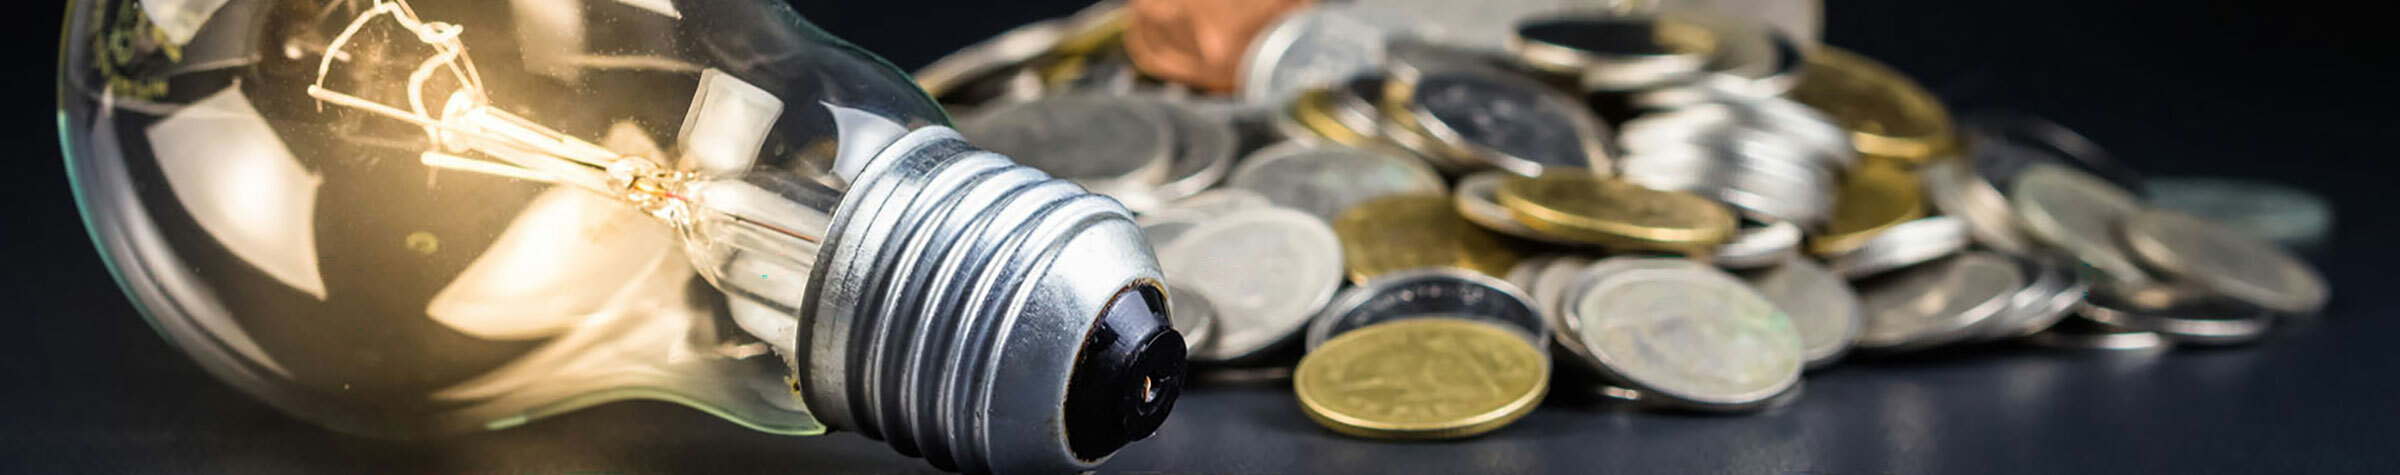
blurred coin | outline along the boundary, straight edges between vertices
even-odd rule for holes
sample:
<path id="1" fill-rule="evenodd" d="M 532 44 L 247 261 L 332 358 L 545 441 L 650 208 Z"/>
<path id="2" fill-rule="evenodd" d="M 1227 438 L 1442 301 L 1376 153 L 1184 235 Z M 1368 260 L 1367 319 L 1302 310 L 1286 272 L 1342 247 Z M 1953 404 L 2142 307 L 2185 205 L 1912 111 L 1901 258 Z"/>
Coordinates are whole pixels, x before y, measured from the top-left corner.
<path id="1" fill-rule="evenodd" d="M 2085 264 L 2105 274 L 2109 279 L 2130 284 L 2143 284 L 2152 280 L 2147 272 L 2133 262 L 2127 251 L 2118 244 L 2118 234 L 2123 222 L 2142 208 L 2137 198 L 2105 181 L 2063 165 L 2036 163 L 2025 169 L 2014 182 L 2009 193 L 2011 204 L 2025 230 L 2036 239 L 2062 249 Z"/>
<path id="2" fill-rule="evenodd" d="M 1237 88 L 1244 101 L 1261 107 L 1284 104 L 1307 89 L 1347 80 L 1359 74 L 1378 69 L 1384 53 L 1385 42 L 1390 38 L 1436 35 L 1438 26 L 1410 14 L 1360 4 L 1322 4 L 1296 10 L 1284 16 L 1252 41 L 1239 66 Z"/>
<path id="3" fill-rule="evenodd" d="M 1545 85 L 1518 77 L 1494 73 L 1462 72 L 1440 72 L 1417 76 L 1406 82 L 1407 91 L 1400 104 L 1416 127 L 1451 150 L 1486 167 L 1495 167 L 1531 177 L 1556 168 L 1611 170 L 1610 161 L 1602 143 L 1608 132 L 1583 104 L 1548 89 Z"/>
<path id="4" fill-rule="evenodd" d="M 1452 196 L 1454 206 L 1463 218 L 1483 228 L 1520 238 L 1554 244 L 1574 245 L 1573 243 L 1533 231 L 1515 220 L 1508 209 L 1498 203 L 1496 194 L 1499 185 L 1515 176 L 1512 172 L 1501 170 L 1488 170 L 1468 175 L 1458 182 Z"/>
<path id="5" fill-rule="evenodd" d="M 1447 196 L 1436 194 L 1399 194 L 1375 198 L 1349 208 L 1333 221 L 1333 228 L 1341 241 L 1350 280 L 1362 284 L 1388 273 L 1431 267 L 1457 268 L 1494 276 L 1504 274 L 1521 256 L 1498 235 L 1472 224 L 1460 216 Z"/>
<path id="6" fill-rule="evenodd" d="M 1150 212 L 1161 208 L 1169 202 L 1196 194 L 1219 181 L 1229 172 L 1238 144 L 1237 132 L 1229 121 L 1196 111 L 1181 104 L 1161 101 L 1152 103 L 1169 122 L 1174 147 L 1162 182 L 1147 188 L 1134 187 L 1114 195 L 1130 209 L 1139 212 Z"/>
<path id="7" fill-rule="evenodd" d="M 1546 348 L 1550 330 L 1530 299 L 1513 286 L 1485 275 L 1458 269 L 1437 267 L 1416 269 L 1386 274 L 1343 291 L 1312 322 L 1307 333 L 1307 347 L 1313 351 L 1330 339 L 1360 328 L 1409 318 L 1447 318 L 1486 321 L 1514 329 L 1538 348 Z"/>
<path id="8" fill-rule="evenodd" d="M 1421 163 L 1366 150 L 1333 144 L 1305 144 L 1296 142 L 1275 145 L 1253 153 L 1238 166 L 1227 179 L 1227 186 L 1257 193 L 1277 205 L 1305 211 L 1328 222 L 1355 204 L 1386 195 L 1413 193 L 1441 194 L 1446 191 L 1439 176 Z"/>
<path id="9" fill-rule="evenodd" d="M 1513 37 L 1518 23 L 1544 15 L 1573 11 L 1596 11 L 1617 7 L 1621 2 L 1610 0 L 1496 0 L 1472 2 L 1437 0 L 1357 0 L 1360 4 L 1372 5 L 1395 11 L 1411 12 L 1422 18 L 1434 19 L 1442 23 L 1447 34 L 1445 41 L 1467 48 L 1485 51 L 1505 51 Z"/>
<path id="10" fill-rule="evenodd" d="M 1035 69 L 1040 75 L 1045 89 L 1053 91 L 1079 92 L 1106 96 L 1130 96 L 1143 84 L 1143 78 L 1122 43 L 1115 40 L 1117 34 L 1122 32 L 1120 28 L 1107 33 L 1110 37 L 1086 52 L 1064 56 L 1040 65 Z"/>
<path id="11" fill-rule="evenodd" d="M 1175 285 L 1171 284 L 1166 286 L 1168 292 L 1170 324 L 1184 338 L 1187 348 L 1200 348 L 1208 346 L 1215 329 L 1216 311 L 1200 293 Z"/>
<path id="12" fill-rule="evenodd" d="M 1957 160 L 1938 160 L 1920 170 L 1926 197 L 1941 214 L 1954 217 L 1965 223 L 1969 232 L 1977 242 L 1998 251 L 2020 255 L 2031 254 L 2036 246 L 2019 224 L 2007 197 L 1989 181 L 1980 176 L 1970 164 Z"/>
<path id="13" fill-rule="evenodd" d="M 1770 151 L 1766 143 L 1743 143 L 1724 149 L 1688 144 L 1662 150 L 1653 150 L 1628 156 L 1621 161 L 1621 174 L 1624 179 L 1640 186 L 1663 190 L 1686 191 L 1736 208 L 1808 228 L 1821 227 L 1832 204 L 1832 179 L 1820 169 L 1793 162 L 1788 155 Z"/>
<path id="14" fill-rule="evenodd" d="M 1130 0 L 1131 19 L 1123 41 L 1135 64 L 1150 75 L 1216 92 L 1225 92 L 1233 89 L 1242 55 L 1253 38 L 1270 23 L 1292 10 L 1310 4 L 1312 0 Z"/>
<path id="15" fill-rule="evenodd" d="M 2107 152 L 2097 144 L 2063 126 L 2029 114 L 2000 111 L 1982 111 L 1968 116 L 1959 122 L 1978 173 L 2002 189 L 2012 186 L 2016 176 L 2032 163 L 2049 163 L 2069 166 L 2106 180 L 2120 188 L 2137 195 L 2146 193 L 2145 181 L 2139 173 Z"/>
<path id="16" fill-rule="evenodd" d="M 1297 139 L 1321 139 L 1358 148 L 1376 148 L 1385 146 L 1380 111 L 1369 97 L 1379 97 L 1384 80 L 1381 75 L 1370 74 L 1357 77 L 1342 83 L 1308 90 L 1296 97 L 1285 113 L 1277 118 L 1291 122 L 1285 135 Z M 1362 93 L 1376 96 L 1361 96 Z"/>
<path id="17" fill-rule="evenodd" d="M 1780 32 L 1813 43 L 1819 41 L 1822 26 L 1824 2 L 1808 1 L 1799 2 L 1780 0 L 1675 0 L 1671 2 L 1649 2 L 1649 8 L 1671 8 L 1714 13 L 1732 20 L 1768 25 Z"/>
<path id="18" fill-rule="evenodd" d="M 1531 412 L 1546 392 L 1550 373 L 1547 356 L 1508 329 L 1482 322 L 1439 318 L 1409 319 L 1360 329 L 1329 340 L 1303 359 L 1294 373 L 1293 388 L 1305 413 L 1317 423 L 1337 432 L 1358 437 L 1390 439 L 1443 439 L 1473 436 L 1495 430 Z"/>
<path id="19" fill-rule="evenodd" d="M 1802 78 L 1789 94 L 1793 99 L 1824 111 L 1850 130 L 1853 146 L 1863 154 L 1898 159 L 1912 163 L 1924 163 L 1947 153 L 1953 146 L 1953 126 L 1947 112 L 1938 100 L 1906 76 L 1878 62 L 1832 46 L 1820 45 L 1811 51 Z"/>
<path id="20" fill-rule="evenodd" d="M 1643 153 L 1683 144 L 1706 145 L 1746 142 L 1774 142 L 1776 147 L 1793 150 L 1790 155 L 1830 173 L 1838 173 L 1851 167 L 1859 160 L 1846 131 L 1826 116 L 1804 105 L 1775 97 L 1753 98 L 1714 93 L 1701 93 L 1706 97 L 1638 117 L 1626 123 L 1620 141 L 1629 152 Z M 1644 93 L 1657 96 L 1666 92 Z"/>
<path id="21" fill-rule="evenodd" d="M 2153 205 L 2202 217 L 2273 241 L 2288 248 L 2306 249 L 2323 243 L 2333 227 L 2334 215 L 2331 205 L 2323 196 L 2306 190 L 2267 182 L 2224 178 L 2173 177 L 2148 180 L 2148 197 Z"/>
<path id="22" fill-rule="evenodd" d="M 1716 249 L 1712 254 L 1711 263 L 1720 267 L 1730 269 L 1757 269 L 1782 265 L 1785 261 L 1799 256 L 1804 234 L 1799 227 L 1788 222 L 1770 218 L 1746 216 L 1730 241 Z"/>
<path id="23" fill-rule="evenodd" d="M 1531 20 L 1518 23 L 1511 49 L 1523 63 L 1537 68 L 1578 77 L 1581 86 L 1587 90 L 1610 91 L 1634 90 L 1683 81 L 1697 75 L 1719 47 L 1718 38 L 1708 29 L 1683 17 L 1681 13 L 1671 13 L 1567 17 Z"/>
<path id="24" fill-rule="evenodd" d="M 1195 220 L 1208 220 L 1246 209 L 1272 207 L 1276 205 L 1262 195 L 1242 189 L 1221 188 L 1205 191 L 1172 203 L 1167 208 L 1143 215 L 1145 219 L 1168 219 L 1173 218 Z"/>
<path id="25" fill-rule="evenodd" d="M 1746 281 L 1791 319 L 1800 336 L 1802 352 L 1809 368 L 1820 367 L 1837 359 L 1846 352 L 1861 331 L 1863 317 L 1858 296 L 1846 280 L 1809 260 L 1793 256 L 1777 265 L 1748 273 Z"/>
<path id="26" fill-rule="evenodd" d="M 1822 233 L 1813 236 L 1809 246 L 1810 252 L 1820 256 L 1847 254 L 1892 228 L 1923 217 L 1925 209 L 1924 189 L 1915 173 L 1900 165 L 1890 162 L 1872 161 L 1863 163 L 1850 169 L 1836 195 L 1830 221 Z"/>
<path id="27" fill-rule="evenodd" d="M 1616 257 L 1596 263 L 1578 276 L 1563 304 L 1585 350 L 1600 363 L 1600 369 L 1612 378 L 1660 403 L 1701 410 L 1739 410 L 1755 408 L 1798 383 L 1805 360 L 1800 337 L 1791 319 L 1746 283 L 1706 265 L 1679 259 Z"/>
<path id="28" fill-rule="evenodd" d="M 2076 305 L 2085 299 L 2091 288 L 2075 270 L 2072 263 L 2049 257 L 2015 257 L 2029 281 L 2010 298 L 2009 306 L 2000 316 L 1987 320 L 1977 332 L 1984 340 L 2028 336 L 2044 331 L 2073 312 Z"/>
<path id="29" fill-rule="evenodd" d="M 1064 25 L 1054 19 L 1023 25 L 935 60 L 912 75 L 916 83 L 930 96 L 940 98 L 968 83 L 1018 65 L 1039 56 L 1053 48 L 1068 34 Z"/>
<path id="30" fill-rule="evenodd" d="M 2010 307 L 2011 299 L 2024 284 L 2025 277 L 2019 265 L 2008 257 L 1984 251 L 1972 251 L 1860 283 L 1861 303 L 1866 315 L 1864 329 L 1855 345 L 1861 348 L 1896 351 L 1920 349 L 1956 342 L 1972 337 L 1970 330 L 1982 321 L 1998 316 Z"/>
<path id="31" fill-rule="evenodd" d="M 1168 118 L 1155 106 L 1122 98 L 1086 95 L 1048 97 L 988 110 L 960 122 L 959 129 L 974 144 L 1060 178 L 1071 180 L 1104 194 L 1118 194 L 1164 180 L 1175 136 Z"/>
<path id="32" fill-rule="evenodd" d="M 1660 250 L 1692 253 L 1704 252 L 1729 239 L 1737 223 L 1733 214 L 1719 203 L 1688 193 L 1653 190 L 1626 182 L 1573 171 L 1562 171 L 1537 177 L 1513 179 L 1500 185 L 1497 201 L 1508 208 L 1517 221 L 1542 234 L 1626 250 Z"/>
<path id="33" fill-rule="evenodd" d="M 1829 257 L 1826 262 L 1829 268 L 1849 279 L 1858 279 L 1935 260 L 1962 251 L 1970 245 L 1971 240 L 1962 221 L 1949 216 L 1934 216 L 1914 220 L 1895 226 L 1875 235 L 1864 244 L 1848 252 Z"/>
<path id="34" fill-rule="evenodd" d="M 1209 345 L 1192 351 L 1193 360 L 1206 362 L 1237 362 L 1256 357 L 1293 337 L 1313 313 L 1330 299 L 1342 279 L 1341 247 L 1333 232 L 1320 221 L 1302 212 L 1269 207 L 1239 210 L 1187 231 L 1158 253 L 1161 265 L 1172 284 L 1182 286 L 1211 303 L 1217 317 L 1216 333 Z"/>
<path id="35" fill-rule="evenodd" d="M 1504 275 L 1503 279 L 1522 291 L 1527 292 L 1529 297 L 1536 277 L 1551 261 L 1561 256 L 1545 254 L 1521 259 Z"/>
<path id="36" fill-rule="evenodd" d="M 2330 295 L 2323 278 L 2314 268 L 2279 246 L 2249 234 L 2179 212 L 2151 209 L 2133 214 L 2123 225 L 2124 242 L 2133 255 L 2171 280 L 2190 283 L 2241 302 L 2279 312 L 2304 315 L 2315 313 L 2323 307 Z"/>
<path id="37" fill-rule="evenodd" d="M 1728 42 L 1729 46 L 1722 49 L 1706 68 L 1712 73 L 1703 82 L 1713 88 L 1739 94 L 1765 97 L 1782 96 L 1798 84 L 1806 63 L 1806 50 L 1787 33 L 1766 28 L 1757 33 L 1759 40 L 1742 39 Z"/>
<path id="38" fill-rule="evenodd" d="M 1163 249 L 1180 237 L 1184 233 L 1199 226 L 1203 220 L 1195 216 L 1154 216 L 1144 216 L 1139 222 L 1146 241 L 1155 249 Z"/>
<path id="39" fill-rule="evenodd" d="M 1581 325 L 1569 325 L 1565 299 L 1578 274 L 1593 263 L 1593 259 L 1572 255 L 1562 255 L 1550 260 L 1545 266 L 1533 275 L 1534 285 L 1526 289 L 1552 330 L 1553 338 L 1594 368 L 1599 363 L 1582 344 L 1580 335 L 1576 330 Z"/>
<path id="40" fill-rule="evenodd" d="M 2226 345 L 2253 342 L 2264 336 L 2274 323 L 2274 314 L 2266 309 L 2219 299 L 2199 299 L 2166 308 L 2147 308 L 2102 292 L 2093 294 L 2076 308 L 2078 314 L 2095 321 L 2134 330 L 2152 332 L 2179 343 Z"/>
<path id="41" fill-rule="evenodd" d="M 2172 343 L 2160 334 L 2101 323 L 2085 318 L 2070 316 L 2052 327 L 2025 340 L 2034 345 L 2059 349 L 2078 350 L 2131 351 L 2165 349 Z"/>

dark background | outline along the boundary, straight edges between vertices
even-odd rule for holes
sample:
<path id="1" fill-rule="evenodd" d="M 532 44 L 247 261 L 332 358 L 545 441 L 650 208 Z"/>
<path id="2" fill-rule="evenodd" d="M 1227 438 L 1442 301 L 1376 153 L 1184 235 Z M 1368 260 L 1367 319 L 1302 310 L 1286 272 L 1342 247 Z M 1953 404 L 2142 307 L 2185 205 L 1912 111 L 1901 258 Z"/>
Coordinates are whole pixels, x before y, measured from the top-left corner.
<path id="1" fill-rule="evenodd" d="M 2334 303 L 2322 320 L 2251 347 L 2152 354 L 2072 354 L 2000 345 L 1897 358 L 1853 360 L 1810 377 L 1807 395 L 1795 405 L 1756 415 L 1721 417 L 1636 412 L 1599 404 L 1553 402 L 1522 422 L 1487 437 L 1452 443 L 1380 443 L 1337 437 L 1308 423 L 1282 387 L 1206 388 L 1189 392 L 1159 436 L 1122 452 L 1104 472 L 1374 473 L 1541 472 L 1720 473 L 2262 473 L 2393 472 L 2400 469 L 2400 398 L 2399 301 L 2386 294 L 2400 238 L 2383 207 L 2394 201 L 2396 40 L 2390 20 L 2353 9 L 2258 1 L 2177 2 L 1836 0 L 1827 6 L 1826 41 L 1878 58 L 1918 78 L 1961 112 L 2004 107 L 2043 115 L 2077 129 L 2153 176 L 2226 175 L 2306 186 L 2335 201 L 2337 237 L 2314 257 L 2334 284 Z M 433 441 L 392 442 L 333 433 L 282 415 L 207 376 L 148 328 L 112 283 L 80 226 L 56 148 L 54 69 L 60 7 L 27 1 L 9 11 L 12 57 L 0 128 L 10 146 L 0 160 L 0 333 L 0 473 L 342 473 L 527 473 L 926 472 L 929 466 L 853 434 L 793 439 L 757 433 L 677 405 L 645 402 L 611 404 L 513 429 Z M 909 69 L 1017 24 L 1073 12 L 1081 1 L 806 1 L 798 10 L 825 28 Z"/>

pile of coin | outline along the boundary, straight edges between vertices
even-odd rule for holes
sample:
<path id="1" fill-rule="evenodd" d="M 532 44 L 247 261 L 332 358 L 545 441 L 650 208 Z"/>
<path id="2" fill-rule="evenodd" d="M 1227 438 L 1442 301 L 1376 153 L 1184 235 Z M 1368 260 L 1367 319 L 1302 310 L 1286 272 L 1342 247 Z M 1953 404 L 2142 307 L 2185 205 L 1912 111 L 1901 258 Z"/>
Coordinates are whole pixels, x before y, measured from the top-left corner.
<path id="1" fill-rule="evenodd" d="M 1340 433 L 1379 438 L 1453 438 L 1491 431 L 1525 415 L 1552 390 L 1591 394 L 1670 411 L 1754 411 L 1798 398 L 1804 374 L 1856 353 L 1893 354 L 1976 342 L 2013 341 L 2067 348 L 2123 350 L 2255 342 L 2281 319 L 2313 315 L 2327 302 L 2326 283 L 2304 260 L 2251 232 L 2145 203 L 2142 176 L 2066 128 L 2027 115 L 1983 114 L 1956 121 L 1926 89 L 1875 61 L 1749 20 L 1670 8 L 1566 8 L 1547 2 L 1478 2 L 1474 11 L 1379 8 L 1389 2 L 1252 1 L 1221 5 L 1168 0 L 1106 1 L 1074 16 L 1024 26 L 940 60 L 917 75 L 973 142 L 1120 200 L 1136 212 L 1166 274 L 1171 312 L 1196 364 L 1224 374 L 1289 374 L 1303 414 Z M 2325 217 L 2278 218 L 2276 209 L 2246 213 L 2244 222 L 2330 221 Z"/>

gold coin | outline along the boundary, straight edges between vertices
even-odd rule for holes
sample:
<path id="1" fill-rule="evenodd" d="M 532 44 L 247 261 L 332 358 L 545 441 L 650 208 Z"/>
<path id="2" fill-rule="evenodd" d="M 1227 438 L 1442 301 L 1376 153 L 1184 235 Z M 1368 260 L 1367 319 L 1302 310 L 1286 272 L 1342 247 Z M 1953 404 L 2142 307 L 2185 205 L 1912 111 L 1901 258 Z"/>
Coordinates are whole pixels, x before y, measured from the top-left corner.
<path id="1" fill-rule="evenodd" d="M 1814 236 L 1809 244 L 1809 252 L 1819 255 L 1837 255 L 1856 249 L 1875 236 L 1892 227 L 1925 216 L 1925 198 L 1917 174 L 1900 163 L 1884 160 L 1868 160 L 1860 163 L 1848 171 L 1836 196 L 1830 219 L 1824 231 Z"/>
<path id="2" fill-rule="evenodd" d="M 1335 143 L 1360 148 L 1378 149 L 1385 148 L 1384 144 L 1367 134 L 1353 129 L 1332 116 L 1329 102 L 1332 91 L 1322 88 L 1305 91 L 1295 98 L 1288 112 L 1293 120 L 1312 133 Z"/>
<path id="3" fill-rule="evenodd" d="M 1738 224 L 1735 215 L 1720 203 L 1687 192 L 1654 190 L 1613 178 L 1604 178 L 1582 170 L 1568 170 L 1532 178 L 1512 178 L 1500 186 L 1495 200 L 1510 211 L 1512 217 L 1535 232 L 1567 240 L 1596 244 L 1618 250 L 1658 250 L 1691 254 L 1703 252 L 1727 240 Z"/>
<path id="4" fill-rule="evenodd" d="M 1855 148 L 1864 155 L 1920 164 L 1949 153 L 1955 142 L 1950 117 L 1937 98 L 1907 77 L 1876 61 L 1830 46 L 1820 46 L 1808 55 L 1801 79 L 1788 94 L 1794 99 L 1823 111 L 1849 130 Z"/>
<path id="5" fill-rule="evenodd" d="M 1341 334 L 1306 355 L 1295 370 L 1293 386 L 1303 409 L 1312 420 L 1337 432 L 1360 437 L 1394 439 L 1436 439 L 1469 437 L 1498 429 L 1530 413 L 1546 393 L 1549 375 L 1548 359 L 1525 338 L 1492 324 L 1460 319 L 1420 318 L 1377 324 Z"/>
<path id="6" fill-rule="evenodd" d="M 1447 196 L 1435 194 L 1405 194 L 1377 198 L 1354 206 L 1336 217 L 1333 227 L 1342 245 L 1345 264 L 1352 283 L 1362 283 L 1389 272 L 1430 267 L 1449 267 L 1465 269 L 1491 276 L 1503 276 L 1522 256 L 1500 235 L 1473 224 L 1460 215 Z"/>

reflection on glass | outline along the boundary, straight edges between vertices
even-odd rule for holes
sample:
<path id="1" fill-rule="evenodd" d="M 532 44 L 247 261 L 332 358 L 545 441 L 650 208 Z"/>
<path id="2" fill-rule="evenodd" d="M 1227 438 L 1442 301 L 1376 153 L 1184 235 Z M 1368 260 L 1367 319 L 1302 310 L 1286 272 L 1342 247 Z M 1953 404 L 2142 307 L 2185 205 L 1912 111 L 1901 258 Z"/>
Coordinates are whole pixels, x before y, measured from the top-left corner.
<path id="1" fill-rule="evenodd" d="M 544 415 L 624 398 L 659 398 L 698 407 L 760 430 L 801 435 L 824 430 L 801 404 L 787 358 L 818 242 L 856 167 L 908 129 L 943 122 L 938 108 L 895 69 L 807 25 L 780 2 L 632 0 L 92 0 L 71 5 L 60 68 L 61 137 L 87 223 L 124 288 L 159 330 L 214 374 L 294 414 L 355 433 L 402 434 L 509 426 Z"/>
<path id="2" fill-rule="evenodd" d="M 323 300 L 326 287 L 318 269 L 312 209 L 321 179 L 303 169 L 239 89 L 228 89 L 179 110 L 148 128 L 147 133 L 167 182 L 201 227 L 233 253 L 283 283 Z"/>

